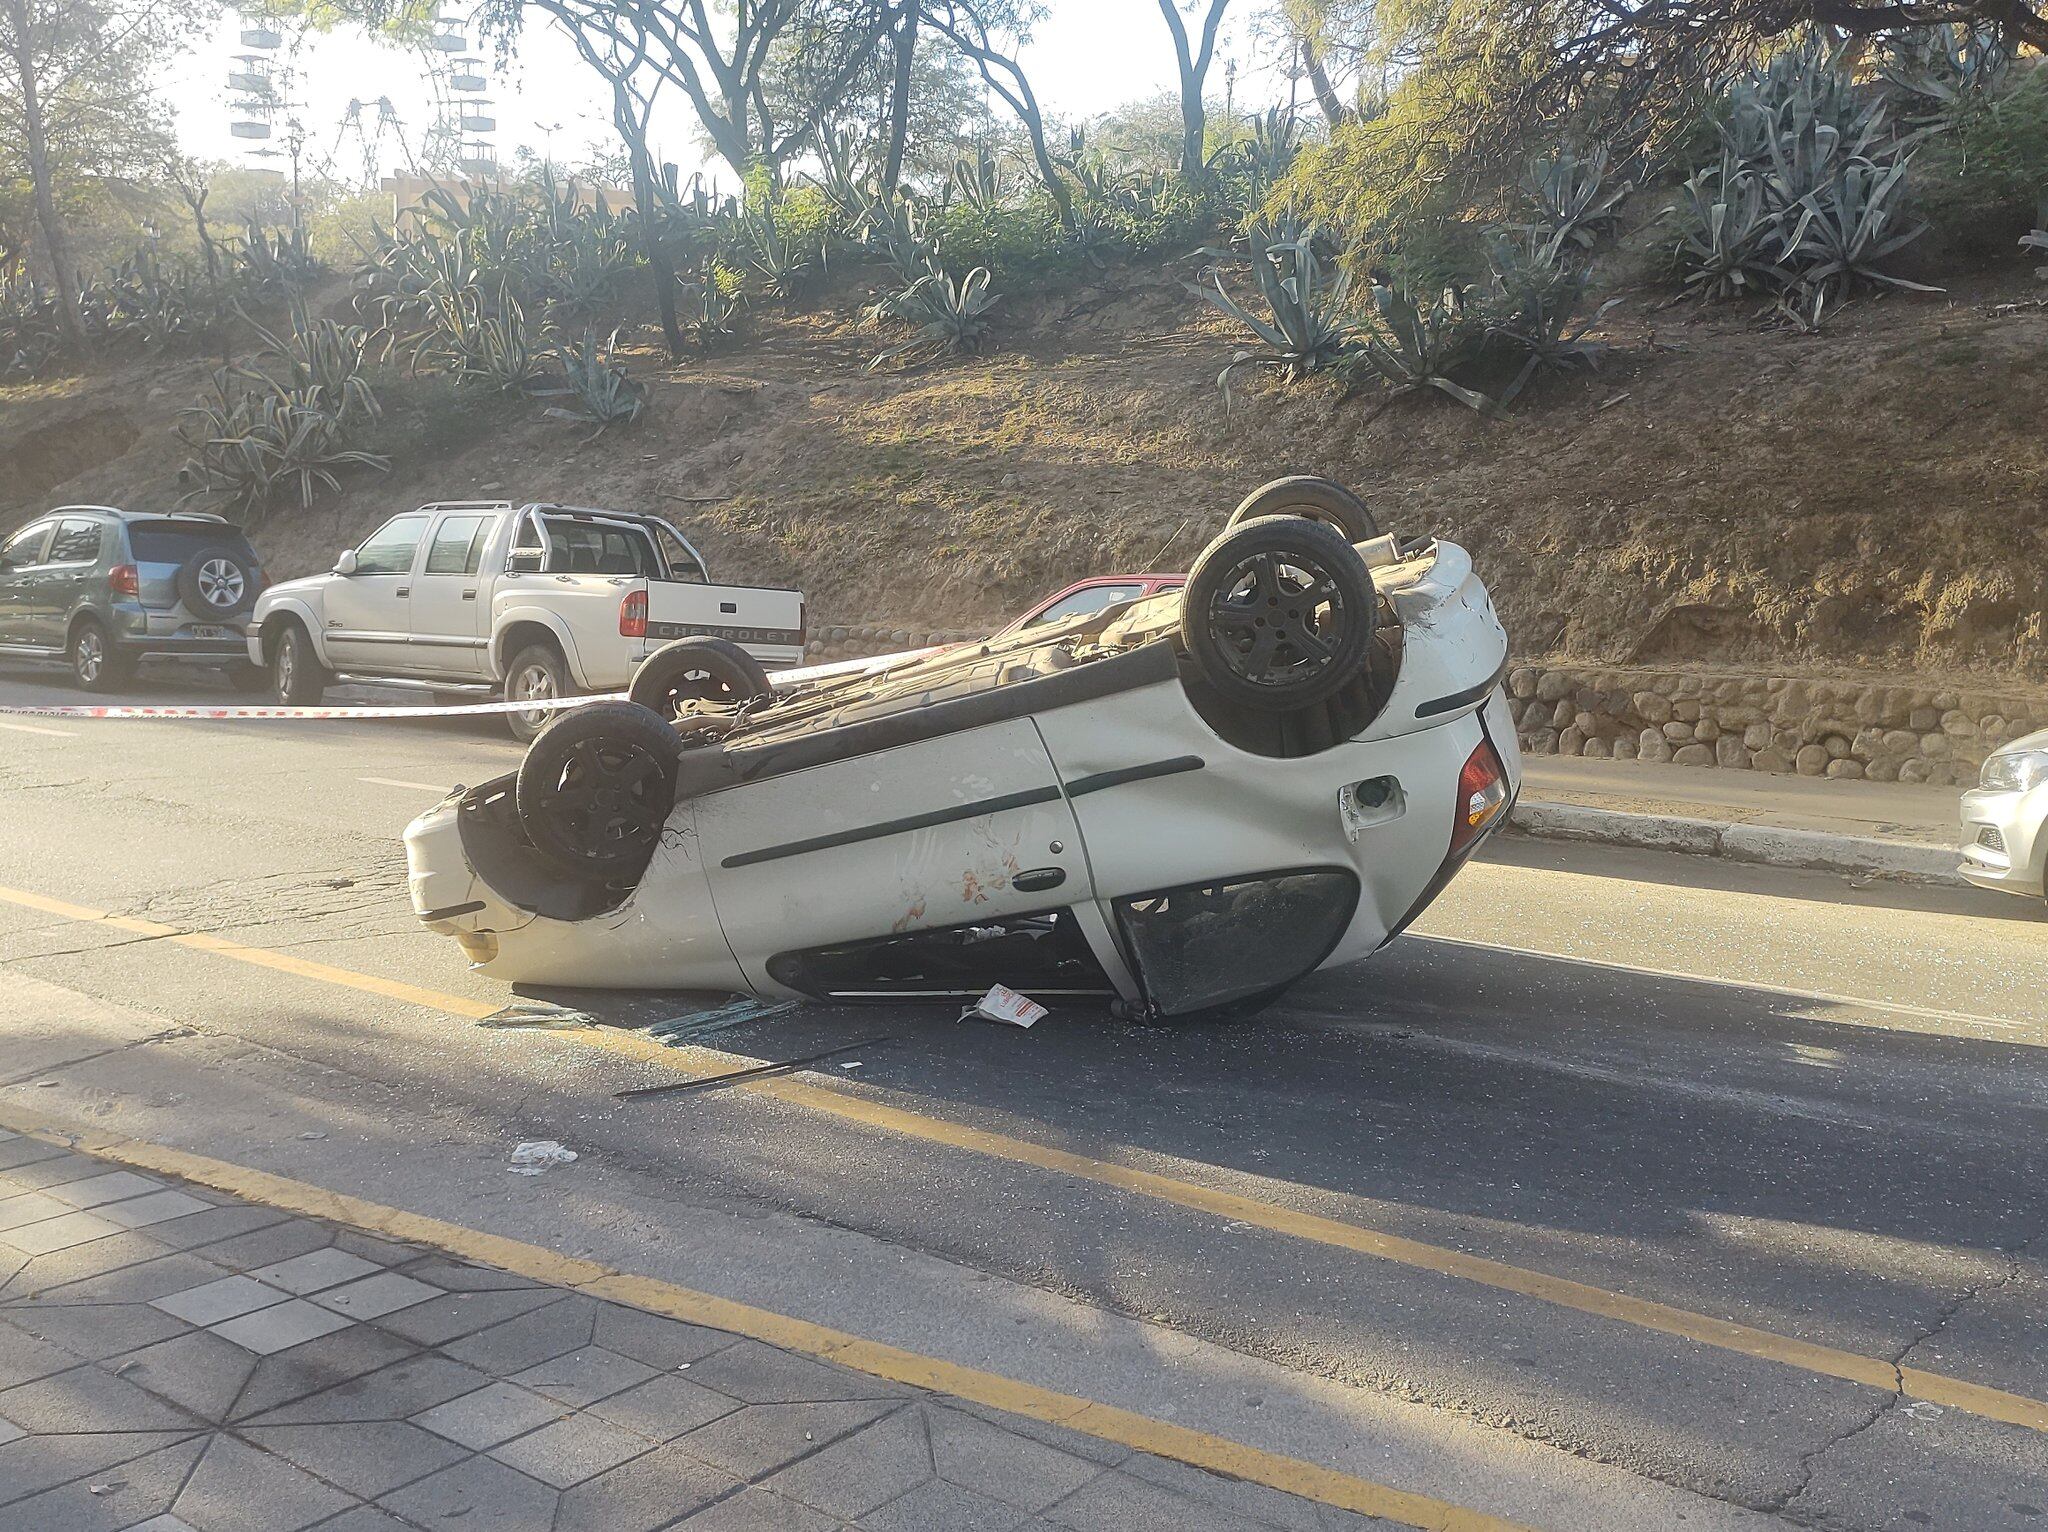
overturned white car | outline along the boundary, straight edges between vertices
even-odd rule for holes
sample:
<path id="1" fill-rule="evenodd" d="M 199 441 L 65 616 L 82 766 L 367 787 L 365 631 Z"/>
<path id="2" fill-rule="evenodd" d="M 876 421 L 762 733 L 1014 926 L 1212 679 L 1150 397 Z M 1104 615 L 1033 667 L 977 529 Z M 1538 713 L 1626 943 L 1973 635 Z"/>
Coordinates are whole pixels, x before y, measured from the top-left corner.
<path id="1" fill-rule="evenodd" d="M 1186 587 L 1008 637 L 844 673 L 767 675 L 730 644 L 688 638 L 646 662 L 627 701 L 572 711 L 534 742 L 517 774 L 454 793 L 407 829 L 411 895 L 421 920 L 458 940 L 479 969 L 509 981 L 613 988 L 683 988 L 837 1000 L 976 996 L 998 981 L 1044 1001 L 1110 1000 L 1146 1016 L 1255 1008 L 1316 969 L 1365 957 L 1410 923 L 1504 817 L 1519 785 L 1519 756 L 1500 686 L 1507 639 L 1466 553 L 1452 543 L 1380 537 L 1362 503 L 1326 480 L 1289 479 L 1253 494 L 1195 563 Z"/>

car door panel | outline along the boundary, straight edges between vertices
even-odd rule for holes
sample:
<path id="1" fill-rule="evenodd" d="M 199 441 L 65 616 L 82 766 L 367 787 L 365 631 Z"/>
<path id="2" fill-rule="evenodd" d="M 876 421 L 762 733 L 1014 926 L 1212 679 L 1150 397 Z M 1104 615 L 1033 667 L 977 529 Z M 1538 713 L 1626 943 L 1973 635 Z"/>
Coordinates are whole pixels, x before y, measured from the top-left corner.
<path id="1" fill-rule="evenodd" d="M 493 515 L 472 511 L 447 512 L 437 520 L 426 542 L 426 554 L 408 598 L 411 648 L 415 660 L 440 672 L 478 678 L 484 673 L 488 635 L 489 603 L 483 599 L 480 569 L 483 551 L 496 520 Z"/>
<path id="2" fill-rule="evenodd" d="M 1039 733 L 1030 719 L 1011 719 L 708 794 L 692 805 L 721 925 L 750 982 L 774 990 L 767 964 L 777 953 L 1034 913 L 1091 899 L 1091 884 L 1079 832 Z"/>
<path id="3" fill-rule="evenodd" d="M 42 521 L 14 534 L 0 549 L 0 601 L 0 643 L 24 645 L 36 642 L 37 614 L 43 595 L 39 582 L 54 523 Z"/>
<path id="4" fill-rule="evenodd" d="M 392 518 L 357 549 L 357 570 L 330 579 L 323 590 L 324 646 L 331 668 L 379 673 L 400 672 L 422 668 L 409 657 L 411 585 L 429 517 L 417 512 Z"/>

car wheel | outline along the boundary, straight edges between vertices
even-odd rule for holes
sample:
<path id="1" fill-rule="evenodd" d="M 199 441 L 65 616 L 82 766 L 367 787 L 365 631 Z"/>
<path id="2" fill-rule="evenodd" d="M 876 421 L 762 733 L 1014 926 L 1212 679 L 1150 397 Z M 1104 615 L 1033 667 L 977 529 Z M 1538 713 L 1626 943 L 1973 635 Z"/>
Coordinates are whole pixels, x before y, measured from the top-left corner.
<path id="1" fill-rule="evenodd" d="M 640 871 L 652 853 L 674 804 L 680 741 L 671 725 L 652 711 L 631 702 L 595 703 L 559 720 L 533 742 L 517 771 L 514 801 L 520 824 L 536 849 L 561 866 L 608 880 Z"/>
<path id="2" fill-rule="evenodd" d="M 99 693 L 113 690 L 132 677 L 135 667 L 134 658 L 122 655 L 114 645 L 105 628 L 95 620 L 79 622 L 73 633 L 67 655 L 78 685 L 89 692 Z"/>
<path id="3" fill-rule="evenodd" d="M 1336 528 L 1353 544 L 1369 541 L 1381 535 L 1376 519 L 1362 500 L 1350 490 L 1332 480 L 1316 476 L 1296 475 L 1271 481 L 1252 492 L 1236 508 L 1226 524 L 1225 531 L 1250 521 L 1274 515 L 1287 515 L 1322 521 Z"/>
<path id="4" fill-rule="evenodd" d="M 1196 560 L 1183 598 L 1181 640 L 1201 675 L 1224 701 L 1264 712 L 1286 712 L 1323 702 L 1354 681 L 1366 660 L 1377 622 L 1377 600 L 1370 572 L 1344 533 L 1327 524 L 1293 516 L 1275 516 L 1245 523 L 1219 536 Z"/>
<path id="5" fill-rule="evenodd" d="M 309 636 L 295 621 L 287 625 L 274 646 L 271 659 L 271 677 L 274 693 L 280 703 L 287 706 L 311 706 L 319 703 L 331 678 L 315 656 Z"/>
<path id="6" fill-rule="evenodd" d="M 245 558 L 230 549 L 216 546 L 199 549 L 180 569 L 176 578 L 177 591 L 186 608 L 201 620 L 220 621 L 245 612 L 254 602 L 259 584 L 257 571 Z"/>
<path id="7" fill-rule="evenodd" d="M 737 704 L 772 695 L 772 685 L 762 663 L 732 641 L 711 637 L 692 637 L 669 643 L 650 656 L 636 671 L 629 689 L 630 700 L 668 720 L 678 717 L 687 701 L 706 700 Z"/>
<path id="8" fill-rule="evenodd" d="M 576 689 L 565 659 L 558 648 L 549 642 L 529 644 L 516 653 L 507 669 L 503 700 L 509 702 L 545 701 L 575 695 Z M 530 712 L 513 712 L 505 715 L 511 732 L 520 742 L 531 742 L 561 717 L 560 709 L 537 709 Z"/>

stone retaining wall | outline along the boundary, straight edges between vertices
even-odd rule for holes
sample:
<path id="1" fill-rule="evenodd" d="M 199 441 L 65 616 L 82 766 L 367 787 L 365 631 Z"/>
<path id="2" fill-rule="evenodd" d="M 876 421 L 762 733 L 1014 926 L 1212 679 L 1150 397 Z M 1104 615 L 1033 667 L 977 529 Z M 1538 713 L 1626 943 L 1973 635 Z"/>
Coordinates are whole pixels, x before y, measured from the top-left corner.
<path id="1" fill-rule="evenodd" d="M 1772 676 L 1741 673 L 1526 665 L 1509 672 L 1510 703 L 1524 752 L 1906 782 L 1974 784 L 1986 753 L 2018 736 L 2048 725 L 2048 693 L 1987 689 L 1958 689 L 1874 680 Z"/>

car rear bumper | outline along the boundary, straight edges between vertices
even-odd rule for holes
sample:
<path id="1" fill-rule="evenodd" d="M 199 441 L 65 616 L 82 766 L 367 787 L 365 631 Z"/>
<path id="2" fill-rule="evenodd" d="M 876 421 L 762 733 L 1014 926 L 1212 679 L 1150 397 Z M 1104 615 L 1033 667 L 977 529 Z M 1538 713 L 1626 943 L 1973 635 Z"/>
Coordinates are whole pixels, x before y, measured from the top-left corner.
<path id="1" fill-rule="evenodd" d="M 2044 895 L 2044 868 L 2048 868 L 2048 784 L 2027 791 L 1979 788 L 1964 794 L 1961 801 L 1961 862 L 1957 871 L 1968 881 L 1978 886 L 2031 897 Z"/>

